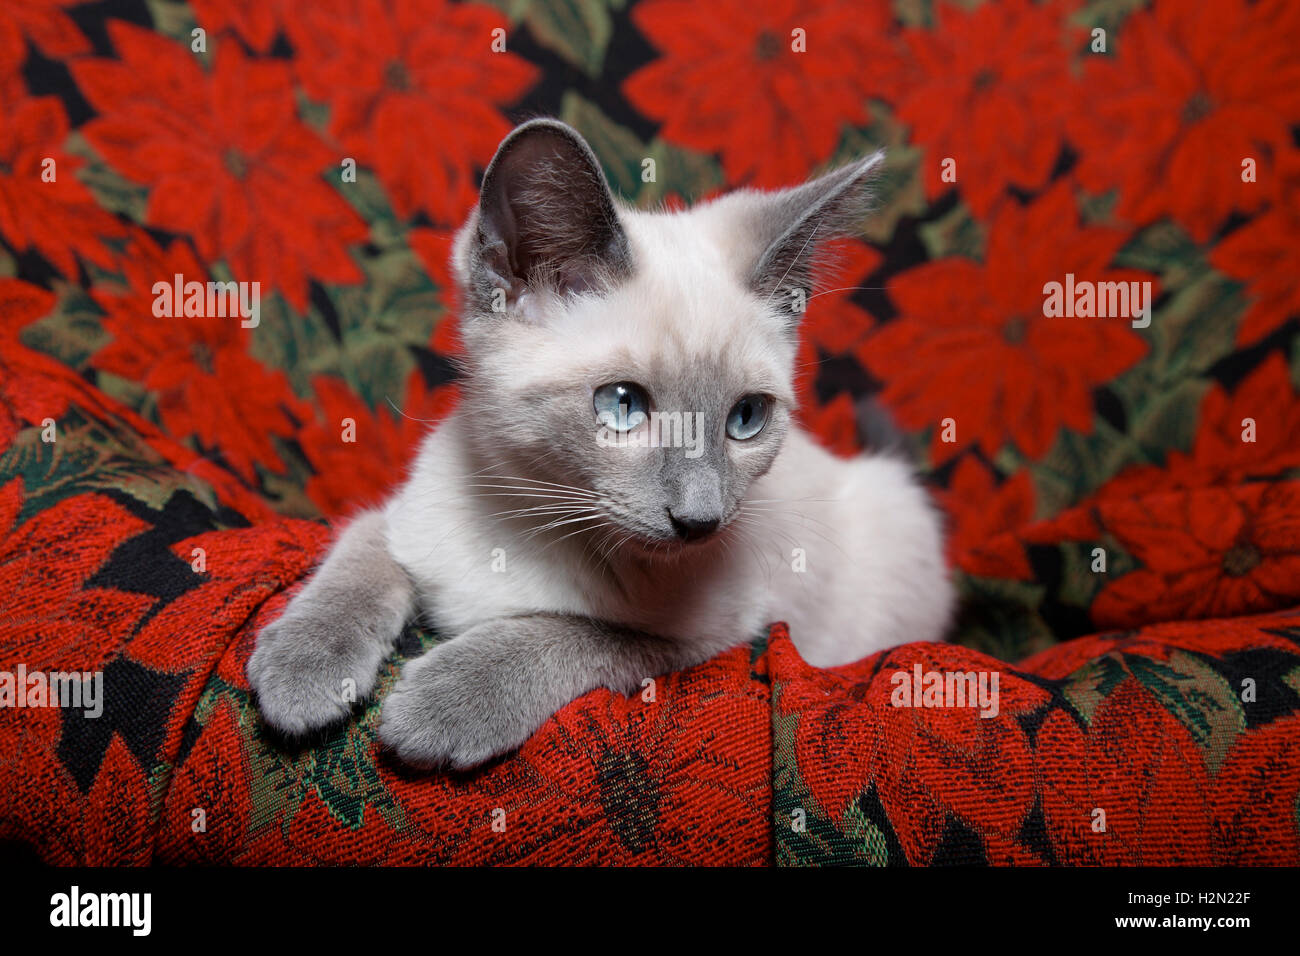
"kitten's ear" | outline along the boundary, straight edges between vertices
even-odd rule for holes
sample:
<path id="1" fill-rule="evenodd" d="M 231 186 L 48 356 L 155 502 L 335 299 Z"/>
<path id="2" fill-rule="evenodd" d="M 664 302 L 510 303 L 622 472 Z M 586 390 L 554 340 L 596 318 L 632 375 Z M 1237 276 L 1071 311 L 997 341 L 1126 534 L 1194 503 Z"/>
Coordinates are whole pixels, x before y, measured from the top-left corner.
<path id="1" fill-rule="evenodd" d="M 873 154 L 801 185 L 774 193 L 744 194 L 745 226 L 754 238 L 742 267 L 748 267 L 748 286 L 783 313 L 791 314 L 796 322 L 808 297 L 813 294 L 820 247 L 829 240 L 857 234 L 870 208 L 872 196 L 870 186 L 884 164 L 884 150 Z"/>
<path id="2" fill-rule="evenodd" d="M 600 164 L 582 136 L 564 123 L 540 118 L 519 126 L 501 143 L 484 176 L 479 205 L 458 243 L 457 257 L 463 281 L 475 297 L 500 300 L 502 289 L 509 304 L 528 289 L 548 288 L 563 292 L 581 292 L 630 271 L 629 246 Z"/>

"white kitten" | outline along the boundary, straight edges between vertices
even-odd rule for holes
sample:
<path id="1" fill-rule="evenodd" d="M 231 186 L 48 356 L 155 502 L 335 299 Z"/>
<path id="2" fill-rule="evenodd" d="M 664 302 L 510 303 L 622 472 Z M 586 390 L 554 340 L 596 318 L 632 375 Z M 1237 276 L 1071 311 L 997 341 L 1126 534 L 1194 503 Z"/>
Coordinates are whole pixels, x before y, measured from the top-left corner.
<path id="1" fill-rule="evenodd" d="M 339 720 L 351 710 L 345 686 L 367 694 L 405 621 L 419 611 L 448 640 L 410 663 L 383 707 L 380 737 L 409 763 L 469 767 L 518 746 L 561 706 L 598 685 L 630 693 L 646 678 L 694 664 L 756 635 L 769 621 L 786 620 L 799 651 L 815 666 L 834 666 L 901 642 L 940 639 L 953 607 L 938 516 L 904 462 L 886 454 L 841 461 L 823 450 L 791 421 L 797 322 L 813 286 L 816 253 L 822 241 L 847 233 L 861 220 L 879 154 L 782 193 L 738 192 L 682 213 L 646 213 L 615 205 L 595 157 L 578 134 L 563 124 L 542 119 L 521 126 L 504 141 L 487 172 L 478 208 L 457 238 L 453 262 L 465 302 L 463 398 L 455 412 L 426 438 L 409 479 L 385 508 L 354 520 L 284 615 L 261 634 L 247 671 L 267 721 L 298 735 Z"/>

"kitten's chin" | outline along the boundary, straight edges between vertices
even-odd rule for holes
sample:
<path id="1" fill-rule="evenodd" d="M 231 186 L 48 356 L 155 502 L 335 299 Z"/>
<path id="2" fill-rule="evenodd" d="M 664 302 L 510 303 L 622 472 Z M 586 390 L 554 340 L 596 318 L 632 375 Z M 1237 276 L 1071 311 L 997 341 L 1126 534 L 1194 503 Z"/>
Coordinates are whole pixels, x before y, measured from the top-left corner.
<path id="1" fill-rule="evenodd" d="M 692 558 L 706 553 L 714 548 L 721 538 L 721 533 L 714 533 L 706 537 L 693 540 L 684 540 L 676 536 L 659 538 L 637 535 L 629 539 L 621 548 L 626 555 L 649 562 L 669 563 L 688 557 Z"/>

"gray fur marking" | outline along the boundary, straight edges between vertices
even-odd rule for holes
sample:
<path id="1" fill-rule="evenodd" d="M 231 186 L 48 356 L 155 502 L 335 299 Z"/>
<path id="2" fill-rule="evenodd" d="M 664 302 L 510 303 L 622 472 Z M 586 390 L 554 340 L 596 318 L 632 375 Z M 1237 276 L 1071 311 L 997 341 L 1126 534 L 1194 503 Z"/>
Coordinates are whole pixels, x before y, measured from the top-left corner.
<path id="1" fill-rule="evenodd" d="M 261 632 L 246 671 L 265 721 L 284 733 L 298 737 L 340 721 L 348 716 L 355 702 L 372 692 L 379 669 L 414 609 L 414 589 L 405 571 L 390 557 L 384 536 L 384 517 L 370 512 L 349 523 L 325 561 L 291 603 L 286 613 Z"/>
<path id="2" fill-rule="evenodd" d="M 554 713 L 586 692 L 603 686 L 628 695 L 638 690 L 644 680 L 707 660 L 718 648 L 679 645 L 671 641 L 577 617 L 539 614 L 498 620 L 471 629 L 407 664 L 401 680 L 385 700 L 378 737 L 404 761 L 417 767 L 466 769 L 518 748 Z"/>

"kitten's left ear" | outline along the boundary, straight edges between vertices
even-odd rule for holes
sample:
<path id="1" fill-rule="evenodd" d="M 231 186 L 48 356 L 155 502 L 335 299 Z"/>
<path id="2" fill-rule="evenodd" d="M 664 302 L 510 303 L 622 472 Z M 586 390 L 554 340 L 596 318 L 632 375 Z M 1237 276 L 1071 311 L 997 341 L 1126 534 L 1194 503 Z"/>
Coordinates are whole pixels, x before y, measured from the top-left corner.
<path id="1" fill-rule="evenodd" d="M 750 288 L 782 312 L 798 317 L 801 289 L 803 302 L 813 294 L 820 249 L 826 241 L 856 234 L 870 209 L 872 194 L 869 186 L 884 165 L 884 150 L 880 151 L 796 187 L 771 193 L 744 193 L 734 196 L 742 211 L 742 227 L 752 237 L 743 265 Z"/>

